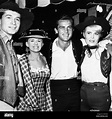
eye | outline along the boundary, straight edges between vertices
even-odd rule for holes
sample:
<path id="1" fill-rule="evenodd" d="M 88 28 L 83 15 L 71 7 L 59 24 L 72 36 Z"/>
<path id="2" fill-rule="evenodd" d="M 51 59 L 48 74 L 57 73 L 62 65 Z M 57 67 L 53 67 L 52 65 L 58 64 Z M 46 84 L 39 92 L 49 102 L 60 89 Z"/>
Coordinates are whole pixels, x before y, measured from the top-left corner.
<path id="1" fill-rule="evenodd" d="M 72 30 L 72 26 L 70 26 L 69 25 L 68 30 Z"/>
<path id="2" fill-rule="evenodd" d="M 20 22 L 20 18 L 15 18 L 17 19 L 15 20 Z"/>
<path id="3" fill-rule="evenodd" d="M 95 35 L 99 35 L 99 33 L 95 33 Z"/>
<path id="4" fill-rule="evenodd" d="M 6 18 L 10 19 L 12 17 L 10 16 L 6 16 Z"/>
<path id="5" fill-rule="evenodd" d="M 101 33 L 100 32 L 96 32 L 95 35 L 100 35 Z"/>
<path id="6" fill-rule="evenodd" d="M 62 26 L 57 27 L 62 30 L 65 29 L 65 28 L 66 27 Z"/>
<path id="7" fill-rule="evenodd" d="M 34 42 L 34 39 L 31 39 L 30 42 Z"/>
<path id="8" fill-rule="evenodd" d="M 91 32 L 87 32 L 87 34 L 91 34 Z"/>
<path id="9" fill-rule="evenodd" d="M 41 42 L 41 40 L 38 40 L 38 42 Z"/>

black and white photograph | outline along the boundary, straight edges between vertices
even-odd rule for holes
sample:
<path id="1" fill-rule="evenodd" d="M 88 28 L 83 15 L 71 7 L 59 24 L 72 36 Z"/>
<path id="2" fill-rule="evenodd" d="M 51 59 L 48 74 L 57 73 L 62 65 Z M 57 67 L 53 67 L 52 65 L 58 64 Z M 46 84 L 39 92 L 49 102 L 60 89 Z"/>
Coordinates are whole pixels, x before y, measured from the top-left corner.
<path id="1" fill-rule="evenodd" d="M 22 117 L 21 113 L 22 114 L 28 116 L 35 116 L 35 117 L 39 114 L 42 116 L 48 116 L 46 114 L 52 114 L 59 118 L 59 114 L 55 113 L 57 112 L 61 114 L 65 117 L 71 115 L 80 118 L 88 117 L 99 118 L 111 118 L 112 108 L 112 0 L 0 0 L 0 118 L 11 118 Z"/>

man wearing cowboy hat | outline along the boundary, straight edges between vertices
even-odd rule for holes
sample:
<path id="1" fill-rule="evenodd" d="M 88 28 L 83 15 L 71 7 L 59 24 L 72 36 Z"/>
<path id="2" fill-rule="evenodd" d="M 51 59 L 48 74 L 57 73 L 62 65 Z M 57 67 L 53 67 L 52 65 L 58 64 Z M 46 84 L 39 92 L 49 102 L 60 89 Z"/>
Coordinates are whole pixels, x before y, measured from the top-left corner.
<path id="1" fill-rule="evenodd" d="M 110 92 L 108 86 L 108 81 L 111 68 L 111 59 L 112 49 L 111 45 L 107 43 L 107 44 L 104 45 L 104 42 L 100 41 L 101 40 L 106 36 L 110 29 L 110 26 L 108 22 L 105 18 L 102 17 L 88 16 L 84 21 L 76 26 L 76 28 L 82 32 L 84 38 L 81 39 L 82 42 L 84 46 L 84 50 L 83 52 L 81 61 L 79 66 L 81 69 L 81 78 L 83 83 L 82 85 L 80 95 L 81 93 L 81 111 L 107 111 L 109 110 L 111 101 L 110 96 Z"/>
<path id="2" fill-rule="evenodd" d="M 0 5 L 0 43 L 0 111 L 13 111 L 15 108 L 17 103 L 17 99 L 18 95 L 20 96 L 24 96 L 24 87 L 20 69 L 19 66 L 16 55 L 12 46 L 12 36 L 16 33 L 21 33 L 28 29 L 32 24 L 34 17 L 32 13 L 25 9 L 19 8 L 19 7 L 16 3 L 9 1 L 6 2 Z"/>

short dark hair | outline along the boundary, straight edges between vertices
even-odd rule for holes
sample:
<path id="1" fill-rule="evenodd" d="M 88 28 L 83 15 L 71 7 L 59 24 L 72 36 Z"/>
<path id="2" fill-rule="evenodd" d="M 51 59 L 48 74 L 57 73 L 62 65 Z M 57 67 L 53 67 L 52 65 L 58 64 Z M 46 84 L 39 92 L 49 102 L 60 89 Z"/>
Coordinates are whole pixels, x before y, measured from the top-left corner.
<path id="1" fill-rule="evenodd" d="M 1 20 L 3 13 L 4 15 L 4 12 L 0 12 L 0 18 Z"/>
<path id="2" fill-rule="evenodd" d="M 57 20 L 56 24 L 56 28 L 59 24 L 59 21 L 62 20 L 69 20 L 71 22 L 72 28 L 74 25 L 74 21 L 72 17 L 68 15 L 63 15 Z"/>

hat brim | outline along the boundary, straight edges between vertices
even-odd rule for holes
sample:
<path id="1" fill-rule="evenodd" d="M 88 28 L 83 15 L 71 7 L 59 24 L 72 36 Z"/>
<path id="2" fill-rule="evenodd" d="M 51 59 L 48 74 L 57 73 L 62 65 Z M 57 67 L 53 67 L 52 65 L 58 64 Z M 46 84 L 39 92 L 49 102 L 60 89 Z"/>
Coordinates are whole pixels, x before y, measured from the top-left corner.
<path id="1" fill-rule="evenodd" d="M 29 36 L 22 36 L 18 39 L 22 40 L 21 39 L 34 38 L 47 39 L 51 39 L 49 37 L 45 37 L 40 35 L 31 35 Z"/>
<path id="2" fill-rule="evenodd" d="M 6 2 L 0 5 L 0 12 L 3 12 L 7 10 L 11 10 L 17 12 L 21 15 L 21 21 L 20 28 L 18 32 L 19 33 L 21 33 L 25 31 L 30 28 L 33 23 L 34 17 L 33 13 L 31 11 L 30 13 L 28 9 L 19 8 L 19 7 L 16 3 L 9 1 Z"/>
<path id="3" fill-rule="evenodd" d="M 102 27 L 103 37 L 105 37 L 110 30 L 110 26 L 108 22 L 105 18 L 99 18 L 101 17 L 97 18 L 96 17 L 95 21 L 91 21 L 83 22 L 77 25 L 76 26 L 77 29 L 81 31 L 82 31 L 88 26 L 94 25 L 98 25 Z"/>

